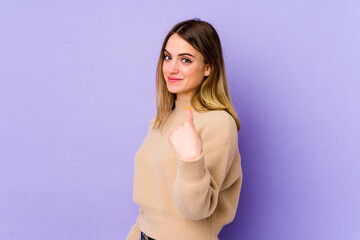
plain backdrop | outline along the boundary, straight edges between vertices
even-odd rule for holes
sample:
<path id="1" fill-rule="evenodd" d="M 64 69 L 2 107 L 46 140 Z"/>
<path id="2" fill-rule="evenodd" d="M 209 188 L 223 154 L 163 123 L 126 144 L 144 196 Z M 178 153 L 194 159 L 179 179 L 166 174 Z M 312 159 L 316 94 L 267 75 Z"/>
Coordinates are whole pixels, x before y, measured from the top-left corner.
<path id="1" fill-rule="evenodd" d="M 250 1 L 99 1 L 19 1 L 1 0 L 0 5 L 0 240 L 117 240 L 125 238 L 138 213 L 138 206 L 132 201 L 133 163 L 135 154 L 147 133 L 148 123 L 155 114 L 155 70 L 162 42 L 168 31 L 179 21 L 197 17 L 210 23 L 216 28 L 221 38 L 231 96 L 240 120 L 239 146 L 244 176 L 237 214 L 233 222 L 223 228 L 219 236 L 221 240 L 283 240 L 334 239 L 355 240 L 360 238 L 360 149 L 360 71 L 360 2 L 344 0 Z"/>

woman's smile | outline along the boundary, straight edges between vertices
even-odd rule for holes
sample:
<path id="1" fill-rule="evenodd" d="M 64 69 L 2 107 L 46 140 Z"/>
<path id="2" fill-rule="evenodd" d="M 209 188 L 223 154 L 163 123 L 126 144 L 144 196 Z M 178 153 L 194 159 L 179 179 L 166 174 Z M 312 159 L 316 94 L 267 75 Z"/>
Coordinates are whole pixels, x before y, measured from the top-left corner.
<path id="1" fill-rule="evenodd" d="M 182 80 L 183 79 L 172 77 L 168 77 L 168 81 L 171 83 L 176 83 Z"/>

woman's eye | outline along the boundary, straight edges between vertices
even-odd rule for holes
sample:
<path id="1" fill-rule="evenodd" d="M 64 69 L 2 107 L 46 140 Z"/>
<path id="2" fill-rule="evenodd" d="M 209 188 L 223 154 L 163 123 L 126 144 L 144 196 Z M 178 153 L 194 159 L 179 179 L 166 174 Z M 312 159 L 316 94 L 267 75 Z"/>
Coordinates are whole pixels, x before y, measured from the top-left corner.
<path id="1" fill-rule="evenodd" d="M 185 58 L 184 58 L 181 60 L 185 63 L 191 63 L 191 61 L 189 59 Z"/>
<path id="2" fill-rule="evenodd" d="M 171 57 L 167 55 L 164 55 L 164 59 L 167 60 L 171 59 Z"/>

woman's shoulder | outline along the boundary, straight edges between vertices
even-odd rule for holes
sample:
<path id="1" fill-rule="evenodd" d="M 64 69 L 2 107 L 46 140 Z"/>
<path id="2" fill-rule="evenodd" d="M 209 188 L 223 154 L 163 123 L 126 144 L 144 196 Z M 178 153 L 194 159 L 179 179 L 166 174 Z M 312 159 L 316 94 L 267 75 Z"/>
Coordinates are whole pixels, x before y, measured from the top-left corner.
<path id="1" fill-rule="evenodd" d="M 199 114 L 197 120 L 194 115 L 194 123 L 199 133 L 204 141 L 210 146 L 227 144 L 229 141 L 233 141 L 237 140 L 237 132 L 238 134 L 236 123 L 234 119 L 231 114 L 226 111 L 222 110 L 213 110 L 205 112 Z"/>
<path id="2" fill-rule="evenodd" d="M 227 111 L 223 110 L 209 110 L 211 111 L 201 112 L 200 111 L 200 115 L 201 115 L 206 118 L 208 118 L 209 121 L 217 121 L 217 122 L 221 121 L 221 122 L 229 124 L 230 123 L 235 120 L 233 118 Z"/>
<path id="3" fill-rule="evenodd" d="M 200 122 L 210 127 L 218 126 L 220 125 L 231 130 L 236 129 L 236 123 L 234 119 L 231 114 L 224 110 L 210 110 L 212 111 L 202 112 L 199 115 L 199 122 Z"/>

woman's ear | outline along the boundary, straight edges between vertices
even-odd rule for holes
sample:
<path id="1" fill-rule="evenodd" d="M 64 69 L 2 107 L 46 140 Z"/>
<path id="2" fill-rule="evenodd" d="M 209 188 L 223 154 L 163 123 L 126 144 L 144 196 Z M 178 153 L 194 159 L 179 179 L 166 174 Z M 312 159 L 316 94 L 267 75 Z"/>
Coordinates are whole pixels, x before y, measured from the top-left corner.
<path id="1" fill-rule="evenodd" d="M 209 75 L 211 71 L 210 65 L 208 64 L 206 64 L 206 66 L 204 76 L 207 76 L 205 77 L 209 76 Z"/>

